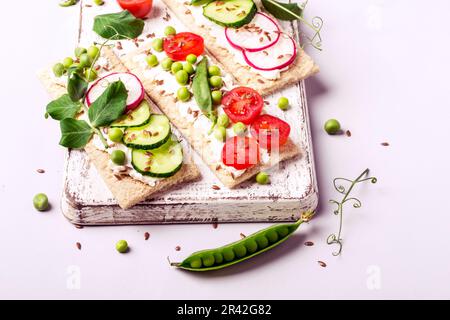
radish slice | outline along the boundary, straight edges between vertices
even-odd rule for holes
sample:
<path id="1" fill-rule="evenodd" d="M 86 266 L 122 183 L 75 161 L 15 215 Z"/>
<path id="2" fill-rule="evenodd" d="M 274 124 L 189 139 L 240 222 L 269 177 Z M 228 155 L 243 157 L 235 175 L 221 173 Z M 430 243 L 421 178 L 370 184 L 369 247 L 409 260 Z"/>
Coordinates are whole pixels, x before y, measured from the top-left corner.
<path id="1" fill-rule="evenodd" d="M 263 50 L 272 46 L 279 40 L 281 31 L 275 21 L 265 14 L 258 12 L 255 16 L 251 23 L 240 28 L 225 28 L 225 35 L 228 41 L 234 48 L 251 52 L 255 52 Z"/>
<path id="2" fill-rule="evenodd" d="M 99 98 L 110 84 L 117 81 L 121 80 L 124 84 L 128 92 L 128 95 L 126 112 L 133 110 L 138 107 L 144 98 L 145 92 L 143 86 L 141 82 L 134 74 L 128 73 L 112 73 L 100 79 L 91 86 L 87 94 L 86 98 L 86 102 L 89 107 L 93 102 Z"/>
<path id="3" fill-rule="evenodd" d="M 277 43 L 270 47 L 262 51 L 254 52 L 243 51 L 243 55 L 246 62 L 252 67 L 259 70 L 266 71 L 279 70 L 284 68 L 288 66 L 294 62 L 296 58 L 297 54 L 297 46 L 295 40 L 291 37 L 283 33 Z"/>

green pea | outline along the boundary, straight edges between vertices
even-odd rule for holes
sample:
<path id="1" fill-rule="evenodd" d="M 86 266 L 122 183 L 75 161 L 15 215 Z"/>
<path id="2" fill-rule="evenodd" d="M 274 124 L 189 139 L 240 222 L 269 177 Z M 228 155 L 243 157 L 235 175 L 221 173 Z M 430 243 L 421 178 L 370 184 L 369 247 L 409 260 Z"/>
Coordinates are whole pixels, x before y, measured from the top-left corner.
<path id="1" fill-rule="evenodd" d="M 192 64 L 192 65 L 196 63 L 197 61 L 197 56 L 194 54 L 190 54 L 186 57 L 186 61 Z"/>
<path id="2" fill-rule="evenodd" d="M 155 38 L 152 42 L 152 46 L 154 50 L 158 52 L 162 52 L 163 50 L 163 40 L 160 38 Z"/>
<path id="3" fill-rule="evenodd" d="M 185 102 L 191 99 L 191 94 L 188 89 L 187 87 L 180 87 L 177 92 L 177 98 L 181 101 Z"/>
<path id="4" fill-rule="evenodd" d="M 80 58 L 82 54 L 83 54 L 87 53 L 87 49 L 82 47 L 77 47 L 79 48 L 76 48 L 74 52 L 75 56 L 75 57 Z"/>
<path id="5" fill-rule="evenodd" d="M 264 185 L 269 184 L 270 181 L 270 177 L 268 173 L 264 172 L 260 172 L 256 177 L 256 182 L 261 185 Z"/>
<path id="6" fill-rule="evenodd" d="M 189 76 L 187 72 L 183 70 L 178 70 L 180 71 L 176 72 L 175 77 L 178 83 L 182 85 L 186 85 L 187 84 L 189 80 Z"/>
<path id="7" fill-rule="evenodd" d="M 181 62 L 174 62 L 171 66 L 171 70 L 173 74 L 175 74 L 179 71 L 183 70 L 183 66 Z"/>
<path id="8" fill-rule="evenodd" d="M 100 49 L 96 46 L 91 46 L 87 51 L 87 55 L 93 60 L 97 59 L 100 53 Z"/>
<path id="9" fill-rule="evenodd" d="M 216 128 L 214 130 L 214 137 L 218 140 L 222 142 L 224 142 L 226 139 L 226 131 L 225 127 L 221 126 L 216 126 Z"/>
<path id="10" fill-rule="evenodd" d="M 183 66 L 183 70 L 187 72 L 189 74 L 194 74 L 195 72 L 194 68 L 192 64 L 188 62 L 186 62 Z"/>
<path id="11" fill-rule="evenodd" d="M 220 264 L 223 263 L 224 258 L 222 254 L 223 253 L 217 252 L 215 253 L 214 254 L 214 259 L 216 264 Z"/>
<path id="12" fill-rule="evenodd" d="M 108 134 L 109 139 L 114 142 L 121 142 L 123 137 L 123 132 L 121 129 L 117 128 L 111 128 L 113 129 L 109 129 Z"/>
<path id="13" fill-rule="evenodd" d="M 124 165 L 126 158 L 125 152 L 121 150 L 116 150 L 112 152 L 110 157 L 112 162 L 117 165 Z"/>
<path id="14" fill-rule="evenodd" d="M 331 119 L 327 121 L 324 126 L 324 130 L 329 134 L 332 135 L 336 134 L 340 131 L 341 127 L 341 126 L 338 120 L 335 119 Z"/>
<path id="15" fill-rule="evenodd" d="M 202 260 L 199 258 L 195 258 L 190 261 L 190 267 L 194 269 L 198 269 L 202 267 Z"/>
<path id="16" fill-rule="evenodd" d="M 93 1 L 96 5 L 101 6 L 105 3 L 104 2 L 103 0 L 95 0 Z"/>
<path id="17" fill-rule="evenodd" d="M 154 67 L 158 65 L 159 64 L 158 59 L 156 55 L 151 54 L 146 57 L 146 61 L 147 63 L 150 67 Z"/>
<path id="18" fill-rule="evenodd" d="M 259 236 L 255 239 L 258 245 L 258 248 L 261 250 L 265 248 L 269 245 L 269 241 L 268 241 L 267 237 L 263 236 Z"/>
<path id="19" fill-rule="evenodd" d="M 266 233 L 266 237 L 267 237 L 270 243 L 274 243 L 278 241 L 279 237 L 277 232 L 275 230 L 271 230 Z"/>
<path id="20" fill-rule="evenodd" d="M 280 227 L 277 231 L 280 237 L 282 238 L 286 237 L 289 233 L 289 229 L 286 227 Z"/>
<path id="21" fill-rule="evenodd" d="M 230 248 L 227 248 L 223 249 L 222 253 L 225 261 L 229 262 L 234 260 L 235 256 L 235 255 L 234 251 Z"/>
<path id="22" fill-rule="evenodd" d="M 85 79 L 89 82 L 91 82 L 97 79 L 98 76 L 96 71 L 90 68 L 85 70 L 84 75 Z"/>
<path id="23" fill-rule="evenodd" d="M 236 135 L 240 136 L 244 136 L 246 133 L 247 129 L 246 125 L 241 122 L 238 122 L 233 125 L 233 130 Z"/>
<path id="24" fill-rule="evenodd" d="M 202 262 L 205 267 L 210 267 L 214 265 L 215 261 L 214 256 L 209 254 L 210 255 L 207 255 L 202 258 Z"/>
<path id="25" fill-rule="evenodd" d="M 254 253 L 258 250 L 258 246 L 257 242 L 253 239 L 247 239 L 245 242 L 245 246 L 249 254 L 253 254 Z"/>
<path id="26" fill-rule="evenodd" d="M 218 116 L 217 123 L 218 126 L 228 127 L 230 122 L 229 119 L 229 118 L 226 114 L 222 114 Z"/>
<path id="27" fill-rule="evenodd" d="M 222 101 L 222 92 L 219 90 L 215 90 L 211 92 L 212 100 L 215 105 L 220 105 Z"/>
<path id="28" fill-rule="evenodd" d="M 74 61 L 71 57 L 66 57 L 63 61 L 62 63 L 66 69 L 67 69 L 73 65 Z"/>
<path id="29" fill-rule="evenodd" d="M 164 34 L 167 36 L 172 36 L 176 35 L 176 30 L 175 28 L 171 26 L 167 26 L 165 29 Z"/>
<path id="30" fill-rule="evenodd" d="M 127 241 L 123 240 L 121 240 L 116 243 L 116 249 L 118 252 L 123 254 L 127 252 L 129 248 Z"/>
<path id="31" fill-rule="evenodd" d="M 221 71 L 219 67 L 214 65 L 208 68 L 208 72 L 211 77 L 214 76 L 219 76 L 221 75 Z"/>
<path id="32" fill-rule="evenodd" d="M 80 59 L 79 63 L 81 67 L 89 67 L 91 66 L 93 61 L 87 53 L 85 53 L 81 55 L 79 59 Z"/>
<path id="33" fill-rule="evenodd" d="M 247 250 L 245 246 L 241 244 L 242 245 L 236 245 L 233 249 L 233 250 L 238 258 L 243 258 L 247 254 Z"/>
<path id="34" fill-rule="evenodd" d="M 212 76 L 209 80 L 211 86 L 215 88 L 219 88 L 222 87 L 223 83 L 223 81 L 221 77 L 219 76 Z"/>
<path id="35" fill-rule="evenodd" d="M 289 107 L 289 102 L 288 98 L 284 97 L 281 97 L 278 101 L 278 107 L 282 110 L 287 110 Z"/>
<path id="36" fill-rule="evenodd" d="M 173 64 L 173 60 L 169 58 L 165 58 L 162 62 L 161 65 L 163 69 L 163 70 L 167 71 L 171 70 L 171 68 Z"/>
<path id="37" fill-rule="evenodd" d="M 58 63 L 53 66 L 53 72 L 56 77 L 60 77 L 64 74 L 65 70 L 65 68 L 63 64 L 62 63 Z"/>
<path id="38" fill-rule="evenodd" d="M 41 212 L 47 211 L 49 208 L 49 203 L 47 195 L 40 193 L 41 194 L 37 194 L 33 199 L 33 204 L 36 210 L 40 211 Z"/>

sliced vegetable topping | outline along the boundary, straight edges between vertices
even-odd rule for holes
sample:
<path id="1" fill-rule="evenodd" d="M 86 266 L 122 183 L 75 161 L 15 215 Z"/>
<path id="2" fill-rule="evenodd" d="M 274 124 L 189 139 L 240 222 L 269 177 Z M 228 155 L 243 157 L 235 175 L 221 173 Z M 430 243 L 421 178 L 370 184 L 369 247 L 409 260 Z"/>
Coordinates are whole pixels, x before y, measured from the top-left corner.
<path id="1" fill-rule="evenodd" d="M 243 51 L 243 55 L 246 62 L 252 67 L 256 69 L 264 71 L 279 70 L 289 66 L 294 62 L 297 56 L 297 47 L 294 39 L 286 34 L 282 34 L 277 42 L 272 46 L 261 51 L 253 52 L 247 51 Z"/>
<path id="2" fill-rule="evenodd" d="M 253 137 L 258 140 L 260 146 L 265 149 L 271 149 L 275 147 L 280 147 L 285 144 L 288 140 L 291 128 L 289 124 L 282 120 L 276 117 L 269 115 L 265 114 L 258 117 L 253 123 L 251 127 L 250 132 Z"/>
<path id="3" fill-rule="evenodd" d="M 153 0 L 117 0 L 117 1 L 122 8 L 131 12 L 135 17 L 140 18 L 145 18 L 150 12 L 152 8 L 153 4 Z"/>
<path id="4" fill-rule="evenodd" d="M 239 87 L 230 91 L 223 97 L 222 101 L 223 107 L 225 112 L 228 116 L 234 123 L 241 122 L 248 125 L 252 123 L 257 116 L 259 116 L 263 108 L 263 100 L 260 94 L 254 90 L 250 88 L 246 87 Z"/>
<path id="5" fill-rule="evenodd" d="M 221 1 L 214 1 L 208 4 L 203 7 L 203 14 L 205 17 L 219 25 L 227 27 L 238 28 L 252 21 L 256 13 L 257 9 L 255 3 L 251 0 L 225 0 Z"/>
<path id="6" fill-rule="evenodd" d="M 143 86 L 141 82 L 134 74 L 128 73 L 112 73 L 100 79 L 91 86 L 87 93 L 86 98 L 86 102 L 88 106 L 89 106 L 101 96 L 108 86 L 110 84 L 117 81 L 121 80 L 125 86 L 128 92 L 127 105 L 126 111 L 134 110 L 138 107 L 144 98 L 145 94 Z"/>
<path id="7" fill-rule="evenodd" d="M 235 136 L 235 137 L 228 139 L 225 144 L 222 151 L 222 160 L 225 165 L 233 167 L 238 170 L 244 170 L 249 168 L 259 163 L 260 159 L 260 154 L 258 142 L 254 139 L 250 137 L 243 137 Z"/>
<path id="8" fill-rule="evenodd" d="M 225 35 L 229 43 L 234 47 L 241 50 L 246 50 L 250 52 L 255 51 L 260 51 L 272 46 L 279 40 L 281 31 L 277 23 L 271 18 L 265 14 L 258 12 L 250 24 L 244 26 L 238 29 L 232 28 L 225 28 Z"/>
<path id="9" fill-rule="evenodd" d="M 144 175 L 160 178 L 166 178 L 174 175 L 181 169 L 183 162 L 183 151 L 181 145 L 177 142 L 170 139 L 166 144 L 157 149 L 149 151 L 143 150 L 133 150 L 132 155 L 132 164 L 136 171 L 137 171 Z"/>
<path id="10" fill-rule="evenodd" d="M 163 145 L 170 139 L 171 135 L 171 129 L 169 120 L 166 116 L 162 115 L 155 114 L 150 117 L 148 124 L 142 127 L 133 128 L 129 128 L 125 131 L 123 140 L 125 145 L 131 148 L 136 149 L 148 150 L 155 149 Z"/>
<path id="11" fill-rule="evenodd" d="M 115 128 L 121 128 L 140 127 L 148 123 L 151 115 L 149 103 L 145 100 L 141 102 L 138 108 L 124 115 L 113 123 L 112 123 L 110 127 Z"/>
<path id="12" fill-rule="evenodd" d="M 187 56 L 191 54 L 198 56 L 204 53 L 204 41 L 202 37 L 190 32 L 183 32 L 177 34 L 173 36 L 170 36 L 164 39 L 163 47 L 168 57 L 176 61 L 185 61 Z"/>

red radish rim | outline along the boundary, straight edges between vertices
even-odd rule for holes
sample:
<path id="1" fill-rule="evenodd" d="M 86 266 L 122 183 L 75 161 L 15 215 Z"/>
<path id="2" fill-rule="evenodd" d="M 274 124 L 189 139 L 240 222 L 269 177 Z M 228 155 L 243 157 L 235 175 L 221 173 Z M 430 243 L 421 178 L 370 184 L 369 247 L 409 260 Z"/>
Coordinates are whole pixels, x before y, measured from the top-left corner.
<path id="1" fill-rule="evenodd" d="M 283 35 L 285 35 L 292 41 L 294 49 L 294 52 L 291 58 L 286 62 L 278 66 L 270 68 L 264 68 L 258 67 L 251 62 L 247 56 L 246 51 L 242 51 L 245 60 L 248 65 L 255 69 L 263 71 L 268 71 L 279 70 L 284 68 L 292 64 L 295 60 L 298 54 L 297 45 L 294 39 L 290 36 L 286 34 Z"/>
<path id="2" fill-rule="evenodd" d="M 261 51 L 270 47 L 276 44 L 279 40 L 282 32 L 281 32 L 280 28 L 276 22 L 272 18 L 265 14 L 260 12 L 255 13 L 261 15 L 265 17 L 273 23 L 277 29 L 277 36 L 275 40 L 267 45 L 262 47 L 256 48 L 245 48 L 236 44 L 231 40 L 229 35 L 228 34 L 228 29 L 234 29 L 232 28 L 226 27 L 224 33 L 225 31 L 225 36 L 230 45 L 236 49 L 251 52 L 256 52 Z"/>
<path id="3" fill-rule="evenodd" d="M 135 78 L 139 84 L 140 85 L 141 93 L 140 97 L 134 102 L 127 106 L 126 111 L 133 110 L 133 109 L 140 105 L 140 104 L 145 97 L 145 91 L 142 83 L 138 77 L 134 74 L 129 72 L 113 72 L 99 79 L 91 85 L 91 86 L 87 92 L 86 97 L 86 102 L 88 107 L 91 107 L 90 106 L 93 102 L 90 101 L 89 96 L 90 93 L 93 88 L 101 81 L 105 79 L 114 75 L 118 75 L 123 74 L 131 76 Z"/>

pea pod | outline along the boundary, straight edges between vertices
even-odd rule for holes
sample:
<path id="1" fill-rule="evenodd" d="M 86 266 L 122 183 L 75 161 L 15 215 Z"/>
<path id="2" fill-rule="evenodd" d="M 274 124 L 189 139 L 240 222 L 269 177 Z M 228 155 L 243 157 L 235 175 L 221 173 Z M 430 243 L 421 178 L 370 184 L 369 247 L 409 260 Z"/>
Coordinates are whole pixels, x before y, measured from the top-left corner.
<path id="1" fill-rule="evenodd" d="M 239 263 L 270 250 L 287 240 L 299 227 L 302 223 L 310 220 L 315 213 L 307 212 L 296 223 L 275 225 L 257 232 L 243 239 L 219 248 L 200 251 L 192 254 L 180 263 L 171 263 L 172 266 L 189 271 L 198 272 L 212 271 L 222 269 Z"/>
<path id="2" fill-rule="evenodd" d="M 208 74 L 208 60 L 204 57 L 198 65 L 196 69 L 196 73 L 193 79 L 192 86 L 193 94 L 198 106 L 203 112 L 209 116 L 212 114 L 212 102 L 211 91 L 209 83 Z"/>

